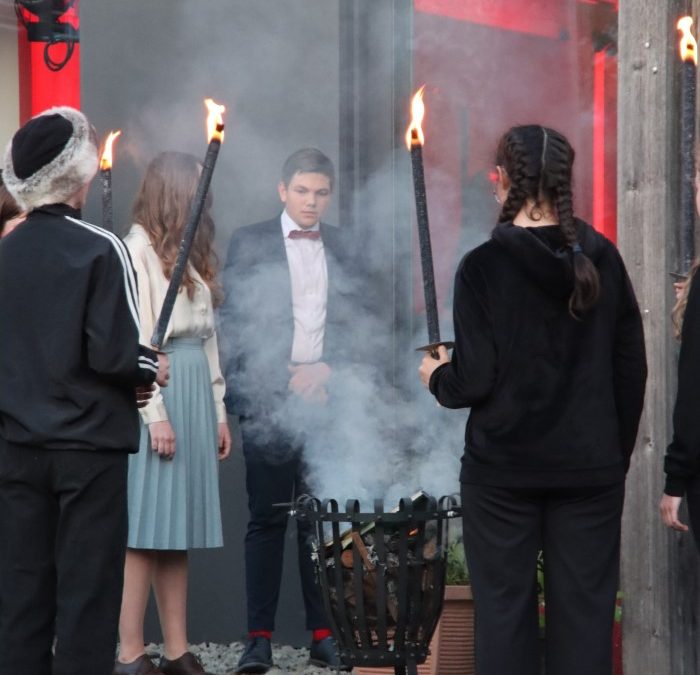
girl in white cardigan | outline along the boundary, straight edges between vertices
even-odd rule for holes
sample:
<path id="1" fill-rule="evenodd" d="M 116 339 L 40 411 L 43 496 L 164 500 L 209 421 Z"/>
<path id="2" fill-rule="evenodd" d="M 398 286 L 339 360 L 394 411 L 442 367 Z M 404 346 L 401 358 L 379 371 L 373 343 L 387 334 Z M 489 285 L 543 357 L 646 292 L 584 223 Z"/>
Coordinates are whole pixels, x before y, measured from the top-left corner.
<path id="1" fill-rule="evenodd" d="M 120 652 L 113 675 L 160 673 L 167 675 L 203 675 L 204 671 L 188 649 L 186 623 L 187 549 L 222 547 L 217 460 L 229 456 L 231 441 L 223 400 L 225 385 L 220 371 L 213 308 L 220 296 L 216 280 L 216 259 L 212 247 L 214 228 L 207 202 L 196 234 L 188 267 L 174 307 L 163 346 L 171 361 L 169 388 L 158 391 L 143 410 L 140 453 L 132 456 L 129 468 L 129 533 L 120 628 Z M 168 151 L 155 158 L 148 167 L 134 205 L 134 224 L 125 240 L 137 271 L 140 300 L 141 340 L 148 345 L 164 299 L 201 168 L 194 156 Z M 164 638 L 164 654 L 157 669 L 144 652 L 143 618 L 152 584 Z"/>

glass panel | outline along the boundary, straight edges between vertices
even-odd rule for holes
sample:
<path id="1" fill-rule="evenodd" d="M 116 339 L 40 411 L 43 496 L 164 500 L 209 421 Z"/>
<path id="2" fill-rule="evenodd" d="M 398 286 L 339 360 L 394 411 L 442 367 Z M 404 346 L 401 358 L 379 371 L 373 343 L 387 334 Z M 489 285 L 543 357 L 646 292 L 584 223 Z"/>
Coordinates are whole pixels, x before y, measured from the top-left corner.
<path id="1" fill-rule="evenodd" d="M 501 134 L 514 124 L 538 123 L 558 129 L 568 137 L 577 153 L 575 164 L 575 213 L 615 241 L 616 199 L 617 0 L 472 0 L 463 3 L 452 0 L 415 0 L 414 37 L 414 86 L 426 83 L 426 174 L 431 224 L 433 228 L 438 292 L 447 304 L 451 301 L 449 290 L 458 257 L 487 237 L 497 218 L 498 208 L 492 197 L 488 174 L 494 169 L 496 145 Z M 422 306 L 418 274 L 414 274 L 416 304 Z"/>

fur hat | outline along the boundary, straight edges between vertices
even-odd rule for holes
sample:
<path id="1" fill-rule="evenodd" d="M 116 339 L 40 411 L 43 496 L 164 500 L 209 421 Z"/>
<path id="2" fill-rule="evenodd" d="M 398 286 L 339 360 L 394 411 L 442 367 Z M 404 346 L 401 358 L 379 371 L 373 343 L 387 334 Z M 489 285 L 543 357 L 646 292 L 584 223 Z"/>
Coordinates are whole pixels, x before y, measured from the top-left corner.
<path id="1" fill-rule="evenodd" d="M 3 179 L 8 190 L 23 209 L 28 210 L 47 204 L 62 203 L 92 179 L 97 171 L 98 151 L 92 127 L 83 113 L 71 107 L 54 107 L 35 116 L 16 132 L 6 149 L 3 169 Z"/>

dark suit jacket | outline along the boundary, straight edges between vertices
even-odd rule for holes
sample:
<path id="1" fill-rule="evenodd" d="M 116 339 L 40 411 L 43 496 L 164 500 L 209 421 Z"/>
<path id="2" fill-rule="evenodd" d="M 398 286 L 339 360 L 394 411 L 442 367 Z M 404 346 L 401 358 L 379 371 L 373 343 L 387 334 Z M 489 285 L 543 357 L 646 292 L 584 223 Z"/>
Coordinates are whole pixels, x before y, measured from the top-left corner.
<path id="1" fill-rule="evenodd" d="M 290 375 L 288 371 L 294 332 L 290 275 L 281 224 L 279 216 L 271 220 L 240 228 L 234 232 L 230 244 L 223 278 L 226 297 L 222 308 L 219 335 L 227 385 L 226 403 L 229 413 L 245 416 L 253 416 L 273 411 L 285 400 Z M 353 318 L 357 315 L 358 300 L 362 295 L 359 284 L 361 280 L 354 276 L 341 229 L 321 223 L 320 227 L 328 271 L 328 292 L 323 354 L 322 360 L 331 365 L 352 360 Z"/>

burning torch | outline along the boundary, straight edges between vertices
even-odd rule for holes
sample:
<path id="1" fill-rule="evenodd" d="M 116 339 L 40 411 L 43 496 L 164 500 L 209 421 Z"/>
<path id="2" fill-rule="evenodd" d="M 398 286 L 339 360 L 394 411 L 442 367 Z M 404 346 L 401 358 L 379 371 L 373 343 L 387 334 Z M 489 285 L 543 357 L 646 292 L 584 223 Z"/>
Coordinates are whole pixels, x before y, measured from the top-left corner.
<path id="1" fill-rule="evenodd" d="M 682 63 L 681 84 L 681 176 L 680 221 L 681 228 L 680 241 L 680 254 L 682 270 L 686 274 L 691 267 L 695 254 L 694 236 L 695 214 L 695 206 L 694 187 L 695 167 L 694 150 L 696 134 L 695 122 L 696 102 L 697 43 L 690 30 L 693 22 L 689 15 L 678 20 L 677 27 L 682 33 L 679 46 Z"/>
<path id="2" fill-rule="evenodd" d="M 111 171 L 113 163 L 113 144 L 117 137 L 121 134 L 120 130 L 110 132 L 106 138 L 103 151 L 100 162 L 100 173 L 102 184 L 102 227 L 113 232 L 112 186 L 111 181 Z"/>
<path id="3" fill-rule="evenodd" d="M 421 124 L 425 113 L 425 106 L 423 102 L 424 85 L 414 95 L 411 104 L 411 121 L 406 132 L 406 144 L 411 156 L 413 182 L 416 207 L 416 213 L 426 313 L 429 344 L 418 349 L 422 351 L 429 351 L 434 358 L 438 358 L 437 347 L 442 345 L 449 349 L 454 346 L 452 342 L 441 342 L 435 285 L 431 244 L 423 163 L 422 149 L 425 139 Z"/>
<path id="4" fill-rule="evenodd" d="M 198 184 L 180 245 L 163 304 L 151 341 L 153 348 L 159 351 L 163 344 L 167 327 L 182 280 L 193 241 L 200 220 L 206 197 L 219 151 L 224 138 L 224 125 L 222 116 L 225 111 L 225 106 L 216 104 L 212 99 L 206 99 L 205 103 L 209 112 L 207 120 L 208 146 Z"/>

